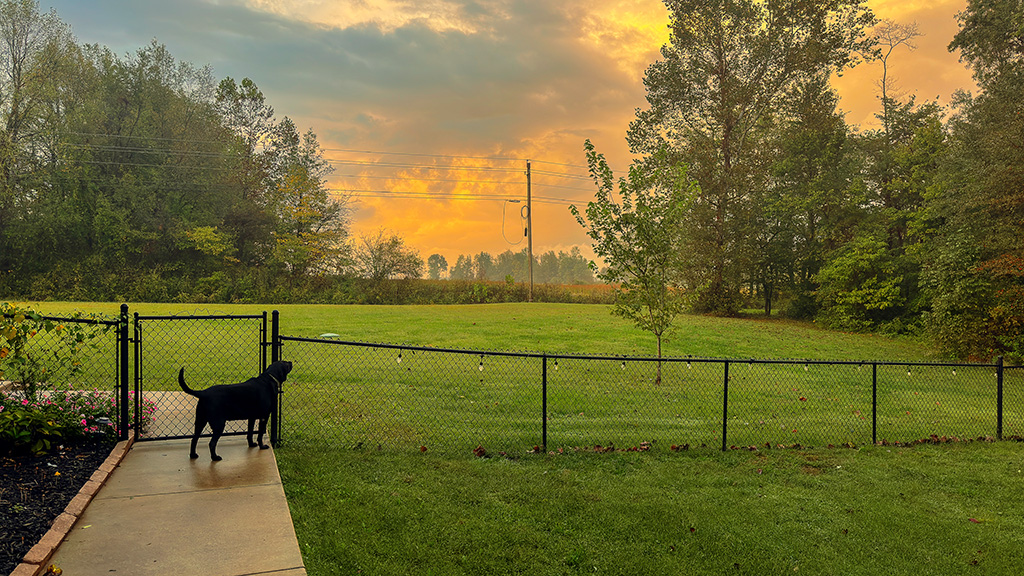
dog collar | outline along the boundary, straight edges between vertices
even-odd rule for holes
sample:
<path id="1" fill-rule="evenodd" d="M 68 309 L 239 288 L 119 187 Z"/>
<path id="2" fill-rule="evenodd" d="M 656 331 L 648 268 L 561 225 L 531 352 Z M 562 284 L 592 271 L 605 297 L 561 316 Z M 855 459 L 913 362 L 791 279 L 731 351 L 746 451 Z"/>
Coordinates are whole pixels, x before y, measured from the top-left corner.
<path id="1" fill-rule="evenodd" d="M 277 392 L 282 394 L 283 390 L 283 386 L 281 381 L 271 374 L 268 375 L 273 379 L 277 386 Z"/>

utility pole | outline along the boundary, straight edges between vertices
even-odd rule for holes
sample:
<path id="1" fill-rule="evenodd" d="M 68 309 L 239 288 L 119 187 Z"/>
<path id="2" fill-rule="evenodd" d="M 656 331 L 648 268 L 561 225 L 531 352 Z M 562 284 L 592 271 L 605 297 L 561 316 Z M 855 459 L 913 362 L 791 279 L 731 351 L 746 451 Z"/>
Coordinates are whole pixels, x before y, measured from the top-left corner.
<path id="1" fill-rule="evenodd" d="M 530 283 L 528 297 L 528 302 L 533 302 L 533 286 L 534 282 L 533 271 L 532 232 L 533 232 L 532 223 L 532 202 L 531 179 L 531 162 L 527 159 L 526 165 L 527 201 L 526 207 L 527 211 L 527 225 L 526 232 L 528 247 L 528 262 Z"/>

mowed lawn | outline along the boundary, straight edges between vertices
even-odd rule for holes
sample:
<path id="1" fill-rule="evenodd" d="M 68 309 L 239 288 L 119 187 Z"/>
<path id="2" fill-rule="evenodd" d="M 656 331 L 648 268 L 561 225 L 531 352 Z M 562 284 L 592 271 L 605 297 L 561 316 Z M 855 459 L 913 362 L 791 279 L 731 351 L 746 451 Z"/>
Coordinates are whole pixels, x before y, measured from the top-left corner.
<path id="1" fill-rule="evenodd" d="M 1016 442 L 963 442 L 909 447 L 875 446 L 859 441 L 856 448 L 765 448 L 719 452 L 712 448 L 673 452 L 661 444 L 648 452 L 595 452 L 589 442 L 552 442 L 549 454 L 491 447 L 483 459 L 472 452 L 473 441 L 436 447 L 413 430 L 406 443 L 374 445 L 348 436 L 347 418 L 320 419 L 320 433 L 293 434 L 302 428 L 285 416 L 285 437 L 291 439 L 276 454 L 309 574 L 1019 574 L 1024 562 L 1024 446 Z M 434 307 L 210 306 L 139 304 L 130 310 L 144 314 L 249 313 L 280 309 L 283 335 L 308 337 L 330 332 L 348 340 L 446 348 L 529 351 L 562 354 L 651 355 L 654 339 L 611 314 L 606 306 L 530 304 Z M 666 350 L 668 356 L 926 361 L 936 359 L 928 346 L 912 340 L 830 332 L 806 323 L 757 319 L 724 319 L 684 316 Z M 850 366 L 822 392 L 805 383 L 774 389 L 743 388 L 744 382 L 754 382 L 766 368 L 741 362 L 734 367 L 737 427 L 756 423 L 755 405 L 769 400 L 807 410 L 812 400 L 827 400 L 848 380 L 863 381 L 861 366 Z M 957 403 L 958 375 L 947 369 L 911 374 L 899 368 L 898 394 L 916 402 L 907 409 L 934 404 L 932 393 Z M 476 438 L 483 404 L 454 393 L 443 405 L 445 437 Z M 410 354 L 399 364 L 394 350 L 386 350 L 378 372 L 401 371 L 402 390 L 426 388 L 433 371 L 417 372 Z M 116 314 L 117 304 L 43 304 L 35 307 L 48 315 L 77 309 Z M 314 369 L 297 365 L 293 398 Z M 552 415 L 553 428 L 563 419 L 585 417 L 573 408 Z M 809 378 L 818 367 L 794 365 L 792 379 Z M 490 374 L 498 362 L 487 357 L 487 372 L 479 372 L 472 356 L 468 372 Z M 374 378 L 352 377 L 352 390 L 362 390 Z M 421 397 L 396 395 L 384 401 L 398 405 Z M 801 427 L 816 422 L 803 412 Z M 329 396 L 320 400 L 348 410 Z M 302 417 L 318 420 L 316 409 Z M 373 421 L 377 430 L 390 421 Z"/>
<path id="2" fill-rule="evenodd" d="M 282 335 L 312 337 L 331 332 L 347 340 L 452 348 L 582 354 L 656 355 L 656 345 L 652 335 L 634 328 L 629 321 L 610 315 L 611 306 L 534 303 L 434 306 L 377 306 L 194 304 L 130 304 L 129 312 L 145 315 L 252 314 L 279 310 Z M 923 361 L 935 358 L 932 348 L 911 339 L 892 339 L 873 335 L 840 333 L 817 328 L 813 323 L 753 317 L 748 319 L 683 316 L 678 319 L 675 332 L 665 345 L 665 356 L 706 356 L 740 358 L 789 358 Z M 24 303 L 45 314 L 56 315 L 79 311 L 117 316 L 120 303 L 68 302 Z"/>

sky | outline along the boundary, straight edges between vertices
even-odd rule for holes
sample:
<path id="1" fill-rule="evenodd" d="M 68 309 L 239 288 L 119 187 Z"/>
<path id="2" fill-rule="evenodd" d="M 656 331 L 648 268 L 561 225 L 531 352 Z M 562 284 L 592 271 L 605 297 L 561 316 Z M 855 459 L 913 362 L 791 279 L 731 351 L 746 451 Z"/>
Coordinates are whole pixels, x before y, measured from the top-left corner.
<path id="1" fill-rule="evenodd" d="M 39 0 L 41 10 L 53 9 L 71 28 L 79 43 L 101 44 L 124 56 L 156 39 L 179 60 L 212 67 L 215 78 L 253 79 L 281 119 L 290 116 L 300 130 L 313 129 L 334 169 L 328 187 L 350 197 L 351 233 L 356 237 L 383 229 L 399 234 L 424 259 L 438 252 L 453 266 L 458 255 L 524 250 L 526 166 L 530 159 L 534 254 L 578 247 L 591 257 L 587 235 L 567 210 L 570 203 L 583 207 L 595 191 L 584 164 L 583 141 L 590 138 L 615 170 L 626 170 L 630 160 L 624 134 L 637 109 L 646 106 L 642 74 L 668 40 L 668 12 L 660 0 Z M 970 73 L 946 47 L 958 29 L 954 14 L 964 9 L 967 0 L 867 0 L 877 16 L 901 23 L 917 22 L 921 34 L 914 50 L 900 48 L 891 56 L 889 71 L 903 94 L 946 105 L 955 89 L 973 89 Z M 863 129 L 877 128 L 879 64 L 868 64 L 847 72 L 834 80 L 848 122 Z"/>

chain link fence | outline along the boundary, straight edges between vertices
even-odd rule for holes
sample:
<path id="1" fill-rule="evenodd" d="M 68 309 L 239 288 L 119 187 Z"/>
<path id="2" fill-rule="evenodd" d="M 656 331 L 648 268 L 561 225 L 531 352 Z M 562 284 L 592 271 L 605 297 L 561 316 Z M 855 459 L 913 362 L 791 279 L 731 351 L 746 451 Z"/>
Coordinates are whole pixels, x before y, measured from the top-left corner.
<path id="1" fill-rule="evenodd" d="M 576 448 L 658 450 L 701 448 L 721 449 L 772 446 L 831 446 L 907 442 L 926 439 L 1024 436 L 1024 369 L 981 364 L 802 361 L 585 356 L 442 349 L 281 337 L 281 355 L 296 365 L 283 394 L 283 439 L 302 444 L 326 443 L 356 447 L 469 451 L 479 446 L 488 451 L 513 453 Z"/>
<path id="2" fill-rule="evenodd" d="M 266 313 L 259 315 L 134 316 L 135 374 L 135 410 L 141 422 L 139 440 L 171 439 L 191 437 L 194 431 L 196 398 L 182 391 L 178 383 L 179 370 L 184 367 L 186 383 L 194 390 L 201 390 L 213 385 L 241 382 L 257 375 L 267 366 L 267 317 Z M 231 421 L 225 428 L 225 435 L 245 433 L 248 425 L 246 421 Z"/>
<path id="3" fill-rule="evenodd" d="M 195 399 L 180 390 L 176 377 L 181 367 L 191 388 L 243 381 L 257 374 L 277 357 L 295 363 L 281 398 L 281 416 L 271 436 L 296 444 L 462 452 L 480 447 L 491 453 L 581 448 L 655 450 L 779 446 L 832 446 L 908 442 L 931 438 L 1024 438 L 1024 367 L 995 364 L 923 363 L 596 356 L 462 350 L 279 336 L 276 311 L 269 331 L 267 314 L 244 316 L 136 316 L 131 323 L 125 305 L 119 320 L 45 317 L 49 321 L 82 328 L 41 332 L 30 340 L 32 356 L 44 367 L 46 358 L 74 358 L 31 377 L 42 386 L 105 390 L 121 419 L 139 427 L 141 441 L 192 436 Z M 13 392 L 21 378 L 10 368 L 0 387 Z M 235 421 L 225 432 L 243 434 L 247 423 Z"/>
<path id="4" fill-rule="evenodd" d="M 109 404 L 115 425 L 120 429 L 120 420 L 126 420 L 131 424 L 127 411 L 123 410 L 125 398 L 117 393 L 122 387 L 124 347 L 120 345 L 123 335 L 122 322 L 115 318 L 96 315 L 41 316 L 26 321 L 33 327 L 20 353 L 16 354 L 9 348 L 0 357 L 0 392 L 22 399 L 48 398 L 57 393 L 64 395 L 86 395 Z"/>

